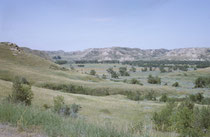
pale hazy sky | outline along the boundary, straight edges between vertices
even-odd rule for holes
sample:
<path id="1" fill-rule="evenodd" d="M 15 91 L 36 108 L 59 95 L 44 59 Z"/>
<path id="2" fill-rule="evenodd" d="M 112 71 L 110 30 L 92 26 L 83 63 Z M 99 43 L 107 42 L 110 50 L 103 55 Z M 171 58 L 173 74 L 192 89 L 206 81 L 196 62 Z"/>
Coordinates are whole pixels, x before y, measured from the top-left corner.
<path id="1" fill-rule="evenodd" d="M 168 49 L 186 47 L 210 47 L 210 0 L 0 0 L 0 41 L 7 41 L 16 43 L 20 46 L 25 46 L 33 49 L 50 50 L 59 50 L 59 49 L 67 51 L 82 50 L 88 48 L 96 48 L 117 46 L 128 47 L 133 47 L 146 49 L 153 48 L 166 48 Z"/>

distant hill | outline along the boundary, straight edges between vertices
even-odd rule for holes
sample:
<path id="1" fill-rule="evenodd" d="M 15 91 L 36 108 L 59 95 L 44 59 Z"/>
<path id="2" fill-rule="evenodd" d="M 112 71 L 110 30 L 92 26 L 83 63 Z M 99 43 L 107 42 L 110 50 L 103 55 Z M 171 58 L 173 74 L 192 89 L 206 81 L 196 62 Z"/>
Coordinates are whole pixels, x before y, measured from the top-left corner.
<path id="1" fill-rule="evenodd" d="M 109 48 L 95 48 L 87 49 L 83 51 L 67 52 L 61 51 L 63 50 L 57 51 L 46 51 L 47 54 L 52 57 L 55 56 L 61 56 L 62 58 L 70 61 L 71 60 L 114 60 L 125 61 L 146 60 L 186 60 L 199 61 L 203 61 L 207 60 L 210 61 L 210 48 L 183 48 L 170 50 L 164 49 L 148 49 L 144 50 L 136 48 L 118 47 L 113 47 Z"/>
<path id="2" fill-rule="evenodd" d="M 30 53 L 31 54 L 36 55 L 47 60 L 52 60 L 50 56 L 47 54 L 46 53 L 46 52 L 38 50 L 33 50 L 29 48 L 25 47 L 21 47 L 21 49 L 23 49 L 26 53 Z"/>

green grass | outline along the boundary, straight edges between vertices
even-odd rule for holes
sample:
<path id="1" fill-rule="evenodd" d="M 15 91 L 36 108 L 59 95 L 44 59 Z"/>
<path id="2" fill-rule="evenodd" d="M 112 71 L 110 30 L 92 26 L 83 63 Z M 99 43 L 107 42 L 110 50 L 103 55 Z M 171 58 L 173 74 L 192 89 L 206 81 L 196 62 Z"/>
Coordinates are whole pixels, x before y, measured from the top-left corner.
<path id="1" fill-rule="evenodd" d="M 209 89 L 206 88 L 202 89 L 193 89 L 193 81 L 199 76 L 210 74 L 210 68 L 204 69 L 200 69 L 196 71 L 184 72 L 160 73 L 158 70 L 150 72 L 140 72 L 141 68 L 137 66 L 137 72 L 133 73 L 130 72 L 131 76 L 127 77 L 120 77 L 117 83 L 108 79 L 106 80 L 85 74 L 85 72 L 89 72 L 91 69 L 95 69 L 98 75 L 106 74 L 106 69 L 113 66 L 115 71 L 118 71 L 119 67 L 124 66 L 119 64 L 88 64 L 83 68 L 79 68 L 75 66 L 76 70 L 72 71 L 68 70 L 66 71 L 50 69 L 50 65 L 55 65 L 59 68 L 63 67 L 34 55 L 23 52 L 15 56 L 13 54 L 9 47 L 0 43 L 0 99 L 3 99 L 11 93 L 12 87 L 11 81 L 16 75 L 23 76 L 32 83 L 32 90 L 34 94 L 33 104 L 32 108 L 27 108 L 28 116 L 24 119 L 29 120 L 32 113 L 39 114 L 44 117 L 48 115 L 54 117 L 47 120 L 58 120 L 58 125 L 54 125 L 53 121 L 49 125 L 40 123 L 37 116 L 37 120 L 28 124 L 27 128 L 34 125 L 43 130 L 50 135 L 58 135 L 52 131 L 54 130 L 63 135 L 71 134 L 78 136 L 78 132 L 83 132 L 89 136 L 122 136 L 130 133 L 130 127 L 134 126 L 139 121 L 144 123 L 144 133 L 150 136 L 161 137 L 173 137 L 178 136 L 174 133 L 158 132 L 152 129 L 153 125 L 151 123 L 151 114 L 155 111 L 159 110 L 166 104 L 155 101 L 149 101 L 145 100 L 139 101 L 132 101 L 125 96 L 125 93 L 129 91 L 134 92 L 139 92 L 143 95 L 145 95 L 149 92 L 154 91 L 155 95 L 159 96 L 163 93 L 168 93 L 166 95 L 180 97 L 192 93 L 203 92 L 206 97 L 210 96 Z M 51 112 L 43 110 L 43 105 L 46 104 L 52 107 L 53 103 L 53 97 L 58 95 L 64 96 L 65 102 L 67 104 L 71 104 L 75 103 L 80 105 L 82 108 L 79 114 L 82 118 L 77 120 L 69 118 L 65 119 Z M 15 120 L 19 119 L 25 107 L 20 106 L 10 105 L 11 111 L 18 111 L 17 115 L 6 115 L 6 109 L 6 105 L 1 108 L 5 110 L 1 115 L 5 115 L 2 119 L 8 119 L 3 122 L 10 122 L 16 124 Z M 161 77 L 162 85 L 157 85 L 149 84 L 147 82 L 147 78 L 149 74 Z M 74 94 L 79 92 L 74 91 L 69 93 L 68 90 L 64 91 L 63 88 L 58 88 L 57 87 L 64 87 L 69 85 L 73 85 L 76 87 L 84 87 L 79 91 L 83 94 Z M 139 80 L 144 84 L 143 86 L 124 83 L 122 82 L 125 78 L 129 80 L 135 78 Z M 180 87 L 172 87 L 171 85 L 176 81 L 180 83 Z M 91 93 L 84 96 L 84 91 Z M 43 86 L 47 84 L 51 86 L 43 88 Z M 58 89 L 51 90 L 53 86 L 54 86 Z M 110 95 L 104 94 L 107 90 Z M 102 96 L 90 96 L 92 95 L 104 95 Z M 69 125 L 69 123 L 75 123 L 75 125 Z M 167 86 L 163 85 L 167 81 Z M 46 128 L 40 128 L 40 125 Z M 79 129 L 73 129 L 79 126 Z M 131 66 L 128 66 L 128 71 L 129 69 Z M 108 126 L 107 123 L 111 123 Z M 82 126 L 83 123 L 86 126 Z"/>
<path id="2" fill-rule="evenodd" d="M 48 135 L 54 137 L 60 136 L 67 137 L 77 137 L 81 136 L 90 137 L 131 137 L 132 135 L 123 131 L 124 130 L 116 130 L 113 126 L 108 123 L 103 125 L 104 126 L 98 126 L 84 122 L 84 120 L 79 119 L 75 119 L 62 117 L 50 111 L 42 110 L 32 107 L 26 107 L 22 105 L 11 104 L 7 102 L 5 102 L 0 104 L 0 122 L 4 123 L 8 123 L 8 122 L 18 127 L 20 129 L 18 130 L 23 130 L 33 128 L 37 128 L 41 129 Z"/>
<path id="3" fill-rule="evenodd" d="M 53 83 L 54 84 L 65 84 L 67 85 L 72 84 L 76 86 L 81 86 L 89 88 L 92 90 L 96 90 L 100 89 L 100 91 L 105 91 L 108 89 L 110 94 L 116 94 L 121 93 L 128 90 L 131 91 L 135 90 L 133 91 L 139 90 L 137 91 L 145 92 L 150 91 L 157 88 L 156 92 L 167 92 L 171 93 L 174 92 L 174 88 L 172 91 L 170 88 L 163 87 L 157 86 L 159 87 L 153 86 L 151 87 L 150 85 L 141 87 L 143 86 L 136 85 L 126 84 L 122 82 L 114 82 L 109 80 L 105 80 L 92 76 L 75 71 L 69 71 L 71 70 L 66 71 L 50 69 L 50 65 L 54 65 L 58 67 L 61 67 L 47 60 L 31 54 L 26 53 L 22 51 L 20 54 L 14 55 L 13 56 L 13 51 L 11 51 L 9 46 L 4 44 L 0 43 L 0 65 L 1 63 L 0 72 L 0 79 L 11 81 L 17 75 L 24 77 L 29 81 L 35 86 L 42 87 L 43 83 L 49 84 Z M 117 64 L 115 69 L 120 66 Z"/>

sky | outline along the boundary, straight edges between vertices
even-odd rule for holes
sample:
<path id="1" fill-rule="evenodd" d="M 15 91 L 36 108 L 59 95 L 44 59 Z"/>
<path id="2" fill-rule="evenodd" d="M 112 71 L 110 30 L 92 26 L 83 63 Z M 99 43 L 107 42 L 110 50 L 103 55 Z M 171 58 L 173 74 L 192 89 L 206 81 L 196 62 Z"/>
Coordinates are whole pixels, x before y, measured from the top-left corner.
<path id="1" fill-rule="evenodd" d="M 168 49 L 194 47 L 210 47 L 210 0 L 0 0 L 0 41 L 12 42 L 17 44 L 22 47 L 28 47 L 33 49 L 46 50 L 59 50 L 70 51 L 83 50 L 89 48 L 120 47 L 126 47 L 146 49 L 155 49 L 164 48 Z"/>

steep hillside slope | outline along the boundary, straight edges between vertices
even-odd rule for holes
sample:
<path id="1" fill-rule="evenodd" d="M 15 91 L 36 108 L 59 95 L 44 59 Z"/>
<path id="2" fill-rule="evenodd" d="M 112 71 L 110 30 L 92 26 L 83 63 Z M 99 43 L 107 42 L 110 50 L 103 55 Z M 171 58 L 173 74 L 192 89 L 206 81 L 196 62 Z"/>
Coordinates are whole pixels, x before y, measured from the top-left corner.
<path id="1" fill-rule="evenodd" d="M 76 72 L 73 72 L 62 67 L 50 61 L 30 53 L 26 52 L 15 44 L 11 43 L 0 43 L 0 66 L 1 64 L 0 71 L 0 79 L 2 79 L 10 81 L 16 76 L 21 76 L 25 77 L 31 82 L 38 85 L 47 82 L 51 82 L 60 83 L 65 82 L 63 83 L 76 82 L 74 83 L 86 82 L 91 79 L 96 81 L 98 80 L 97 78 L 86 75 L 80 74 Z"/>

